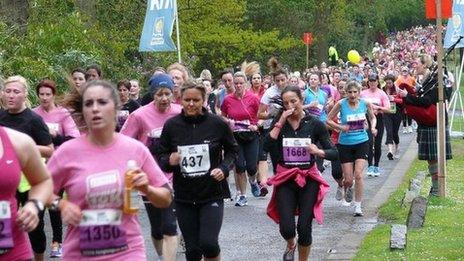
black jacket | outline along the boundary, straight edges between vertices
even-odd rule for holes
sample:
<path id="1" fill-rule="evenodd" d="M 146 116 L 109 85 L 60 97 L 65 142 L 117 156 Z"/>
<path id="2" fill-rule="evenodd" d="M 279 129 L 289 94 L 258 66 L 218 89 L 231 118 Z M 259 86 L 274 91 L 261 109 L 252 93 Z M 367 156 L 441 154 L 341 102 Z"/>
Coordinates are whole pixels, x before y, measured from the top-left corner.
<path id="1" fill-rule="evenodd" d="M 174 197 L 176 201 L 190 203 L 201 203 L 230 197 L 230 193 L 226 179 L 219 182 L 214 179 L 210 176 L 210 171 L 216 168 L 220 168 L 227 178 L 229 172 L 233 165 L 238 153 L 238 146 L 228 125 L 219 117 L 210 113 L 203 109 L 203 114 L 197 117 L 188 117 L 184 115 L 184 112 L 170 119 L 165 124 L 160 139 L 159 146 L 154 151 L 158 159 L 159 164 L 163 171 L 169 172 L 173 172 L 173 179 Z M 169 163 L 170 154 L 178 151 L 178 146 L 191 145 L 196 144 L 209 144 L 210 168 L 206 175 L 194 177 L 186 177 L 181 171 L 180 166 L 171 166 Z"/>
<path id="2" fill-rule="evenodd" d="M 291 168 L 296 166 L 288 166 L 284 164 L 283 155 L 283 138 L 311 138 L 311 142 L 324 150 L 325 154 L 325 158 L 331 161 L 338 159 L 338 152 L 331 142 L 327 129 L 323 122 L 322 122 L 315 117 L 307 114 L 301 121 L 299 126 L 295 131 L 287 121 L 282 127 L 277 140 L 271 138 L 270 133 L 265 137 L 264 144 L 264 149 L 268 151 L 277 162 L 276 163 L 285 167 Z M 309 164 L 297 166 L 302 169 L 308 169 L 315 163 L 314 156 Z M 272 125 L 271 130 L 272 130 L 277 119 Z M 275 119 L 281 118 L 279 116 Z"/>

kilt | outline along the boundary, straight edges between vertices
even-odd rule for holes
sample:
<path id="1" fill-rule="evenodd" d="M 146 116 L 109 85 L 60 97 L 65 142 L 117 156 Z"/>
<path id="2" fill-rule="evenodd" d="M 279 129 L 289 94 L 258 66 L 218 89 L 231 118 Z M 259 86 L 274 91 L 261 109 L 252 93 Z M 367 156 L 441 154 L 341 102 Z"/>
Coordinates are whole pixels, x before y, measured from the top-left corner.
<path id="1" fill-rule="evenodd" d="M 419 160 L 438 160 L 437 135 L 437 126 L 431 127 L 419 125 L 417 131 L 418 155 Z M 445 140 L 446 146 L 446 160 L 452 159 L 452 154 L 451 150 L 450 137 L 448 126 L 446 126 L 446 136 Z"/>

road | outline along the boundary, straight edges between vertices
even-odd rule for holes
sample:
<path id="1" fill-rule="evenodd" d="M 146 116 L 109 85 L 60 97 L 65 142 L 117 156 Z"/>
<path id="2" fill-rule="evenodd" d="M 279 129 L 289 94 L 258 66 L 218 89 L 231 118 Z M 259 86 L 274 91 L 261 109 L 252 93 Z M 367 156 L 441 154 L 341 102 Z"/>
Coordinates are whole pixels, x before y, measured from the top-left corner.
<path id="1" fill-rule="evenodd" d="M 352 257 L 364 235 L 378 223 L 377 214 L 377 208 L 381 203 L 381 199 L 386 199 L 390 191 L 395 189 L 396 185 L 389 186 L 386 181 L 393 183 L 396 179 L 400 182 L 402 174 L 408 167 L 416 152 L 414 146 L 416 134 L 400 134 L 400 148 L 401 156 L 399 160 L 390 161 L 387 159 L 384 145 L 380 166 L 383 172 L 379 178 L 365 177 L 364 217 L 353 217 L 351 207 L 342 206 L 335 198 L 336 183 L 332 179 L 329 168 L 322 174 L 330 184 L 331 188 L 324 201 L 324 224 L 320 225 L 313 221 L 313 243 L 311 251 L 311 260 L 348 260 Z M 278 226 L 265 214 L 270 195 L 264 198 L 254 198 L 248 190 L 248 206 L 242 207 L 235 207 L 233 202 L 226 202 L 223 225 L 220 235 L 220 243 L 222 252 L 222 260 L 249 260 L 258 261 L 281 260 L 286 245 L 279 233 Z M 147 260 L 158 260 L 151 242 L 149 224 L 145 211 L 143 209 L 139 217 L 142 225 L 147 251 Z M 46 229 L 48 244 L 51 239 L 51 230 L 47 214 L 46 219 Z M 178 253 L 177 260 L 185 260 L 183 253 Z M 234 189 L 233 178 L 229 178 L 231 182 L 230 187 Z M 389 177 L 394 171 L 398 177 Z M 48 246 L 46 255 L 47 257 L 50 250 Z"/>

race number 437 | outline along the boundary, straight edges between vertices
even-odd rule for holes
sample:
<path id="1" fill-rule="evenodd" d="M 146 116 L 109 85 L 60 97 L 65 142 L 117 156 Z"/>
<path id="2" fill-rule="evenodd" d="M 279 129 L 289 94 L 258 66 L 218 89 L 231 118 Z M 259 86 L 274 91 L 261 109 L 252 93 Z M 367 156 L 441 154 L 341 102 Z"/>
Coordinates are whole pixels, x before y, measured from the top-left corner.
<path id="1" fill-rule="evenodd" d="M 209 171 L 210 167 L 210 163 L 209 148 L 208 144 L 198 144 L 196 145 L 178 146 L 178 151 L 180 155 L 181 159 L 180 163 L 181 171 L 184 175 L 189 176 L 200 176 L 204 175 Z"/>

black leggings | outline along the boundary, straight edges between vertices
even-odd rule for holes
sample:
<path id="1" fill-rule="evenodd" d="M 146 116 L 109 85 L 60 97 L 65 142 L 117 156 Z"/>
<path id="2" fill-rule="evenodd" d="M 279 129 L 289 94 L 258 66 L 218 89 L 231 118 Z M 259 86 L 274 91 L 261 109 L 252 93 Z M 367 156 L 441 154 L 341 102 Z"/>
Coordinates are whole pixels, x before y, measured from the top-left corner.
<path id="1" fill-rule="evenodd" d="M 217 257 L 220 253 L 220 249 L 218 241 L 219 233 L 222 225 L 224 208 L 223 200 L 210 201 L 206 203 L 196 204 L 176 202 L 176 212 L 180 229 L 185 241 L 186 253 L 185 251 L 187 261 L 200 261 L 202 257 L 211 258 Z"/>
<path id="2" fill-rule="evenodd" d="M 401 114 L 402 113 L 398 112 L 394 114 L 388 114 L 384 115 L 384 121 L 386 132 L 386 144 L 399 144 L 399 136 L 398 134 L 401 123 Z"/>
<path id="3" fill-rule="evenodd" d="M 369 128 L 368 134 L 369 136 L 369 143 L 368 162 L 368 166 L 372 166 L 373 165 L 377 167 L 379 166 L 380 157 L 381 157 L 382 148 L 382 144 L 381 144 L 383 136 L 384 130 L 383 114 L 379 114 L 375 117 L 377 118 L 377 123 L 376 127 L 377 131 L 377 134 L 374 138 Z M 372 164 L 373 158 L 374 160 L 374 164 Z M 374 147 L 373 149 L 371 148 Z"/>
<path id="4" fill-rule="evenodd" d="M 412 120 L 406 113 L 402 112 L 402 119 L 403 127 L 407 127 L 412 125 Z"/>
<path id="5" fill-rule="evenodd" d="M 154 206 L 149 201 L 146 197 L 142 197 L 143 199 L 151 227 L 151 235 L 153 239 L 159 240 L 163 240 L 163 235 L 172 236 L 177 235 L 177 224 L 174 209 L 175 202 L 170 203 L 172 204 L 167 208 L 161 209 Z"/>
<path id="6" fill-rule="evenodd" d="M 53 211 L 49 209 L 50 222 L 52 227 L 52 236 L 53 234 L 52 242 L 55 242 L 62 243 L 62 233 L 63 235 L 62 229 L 63 229 L 62 225 L 62 221 L 60 211 Z M 60 191 L 59 195 L 62 199 L 64 191 Z"/>
<path id="7" fill-rule="evenodd" d="M 316 202 L 319 189 L 319 184 L 315 181 L 308 178 L 304 187 L 299 187 L 294 180 L 290 180 L 276 187 L 276 193 L 277 207 L 280 218 L 279 226 L 282 237 L 286 240 L 294 238 L 296 237 L 295 228 L 295 210 L 299 208 L 299 216 L 297 224 L 298 240 L 298 244 L 304 246 L 308 246 L 312 244 L 312 221 L 314 217 L 313 209 Z"/>
<path id="8" fill-rule="evenodd" d="M 34 253 L 41 254 L 45 252 L 46 248 L 46 236 L 44 230 L 44 211 L 42 211 L 38 214 L 39 222 L 36 228 L 32 231 L 28 233 L 28 234 Z M 28 199 L 28 191 L 22 193 L 17 191 L 16 193 L 16 197 L 18 201 L 18 207 L 24 205 Z"/>

